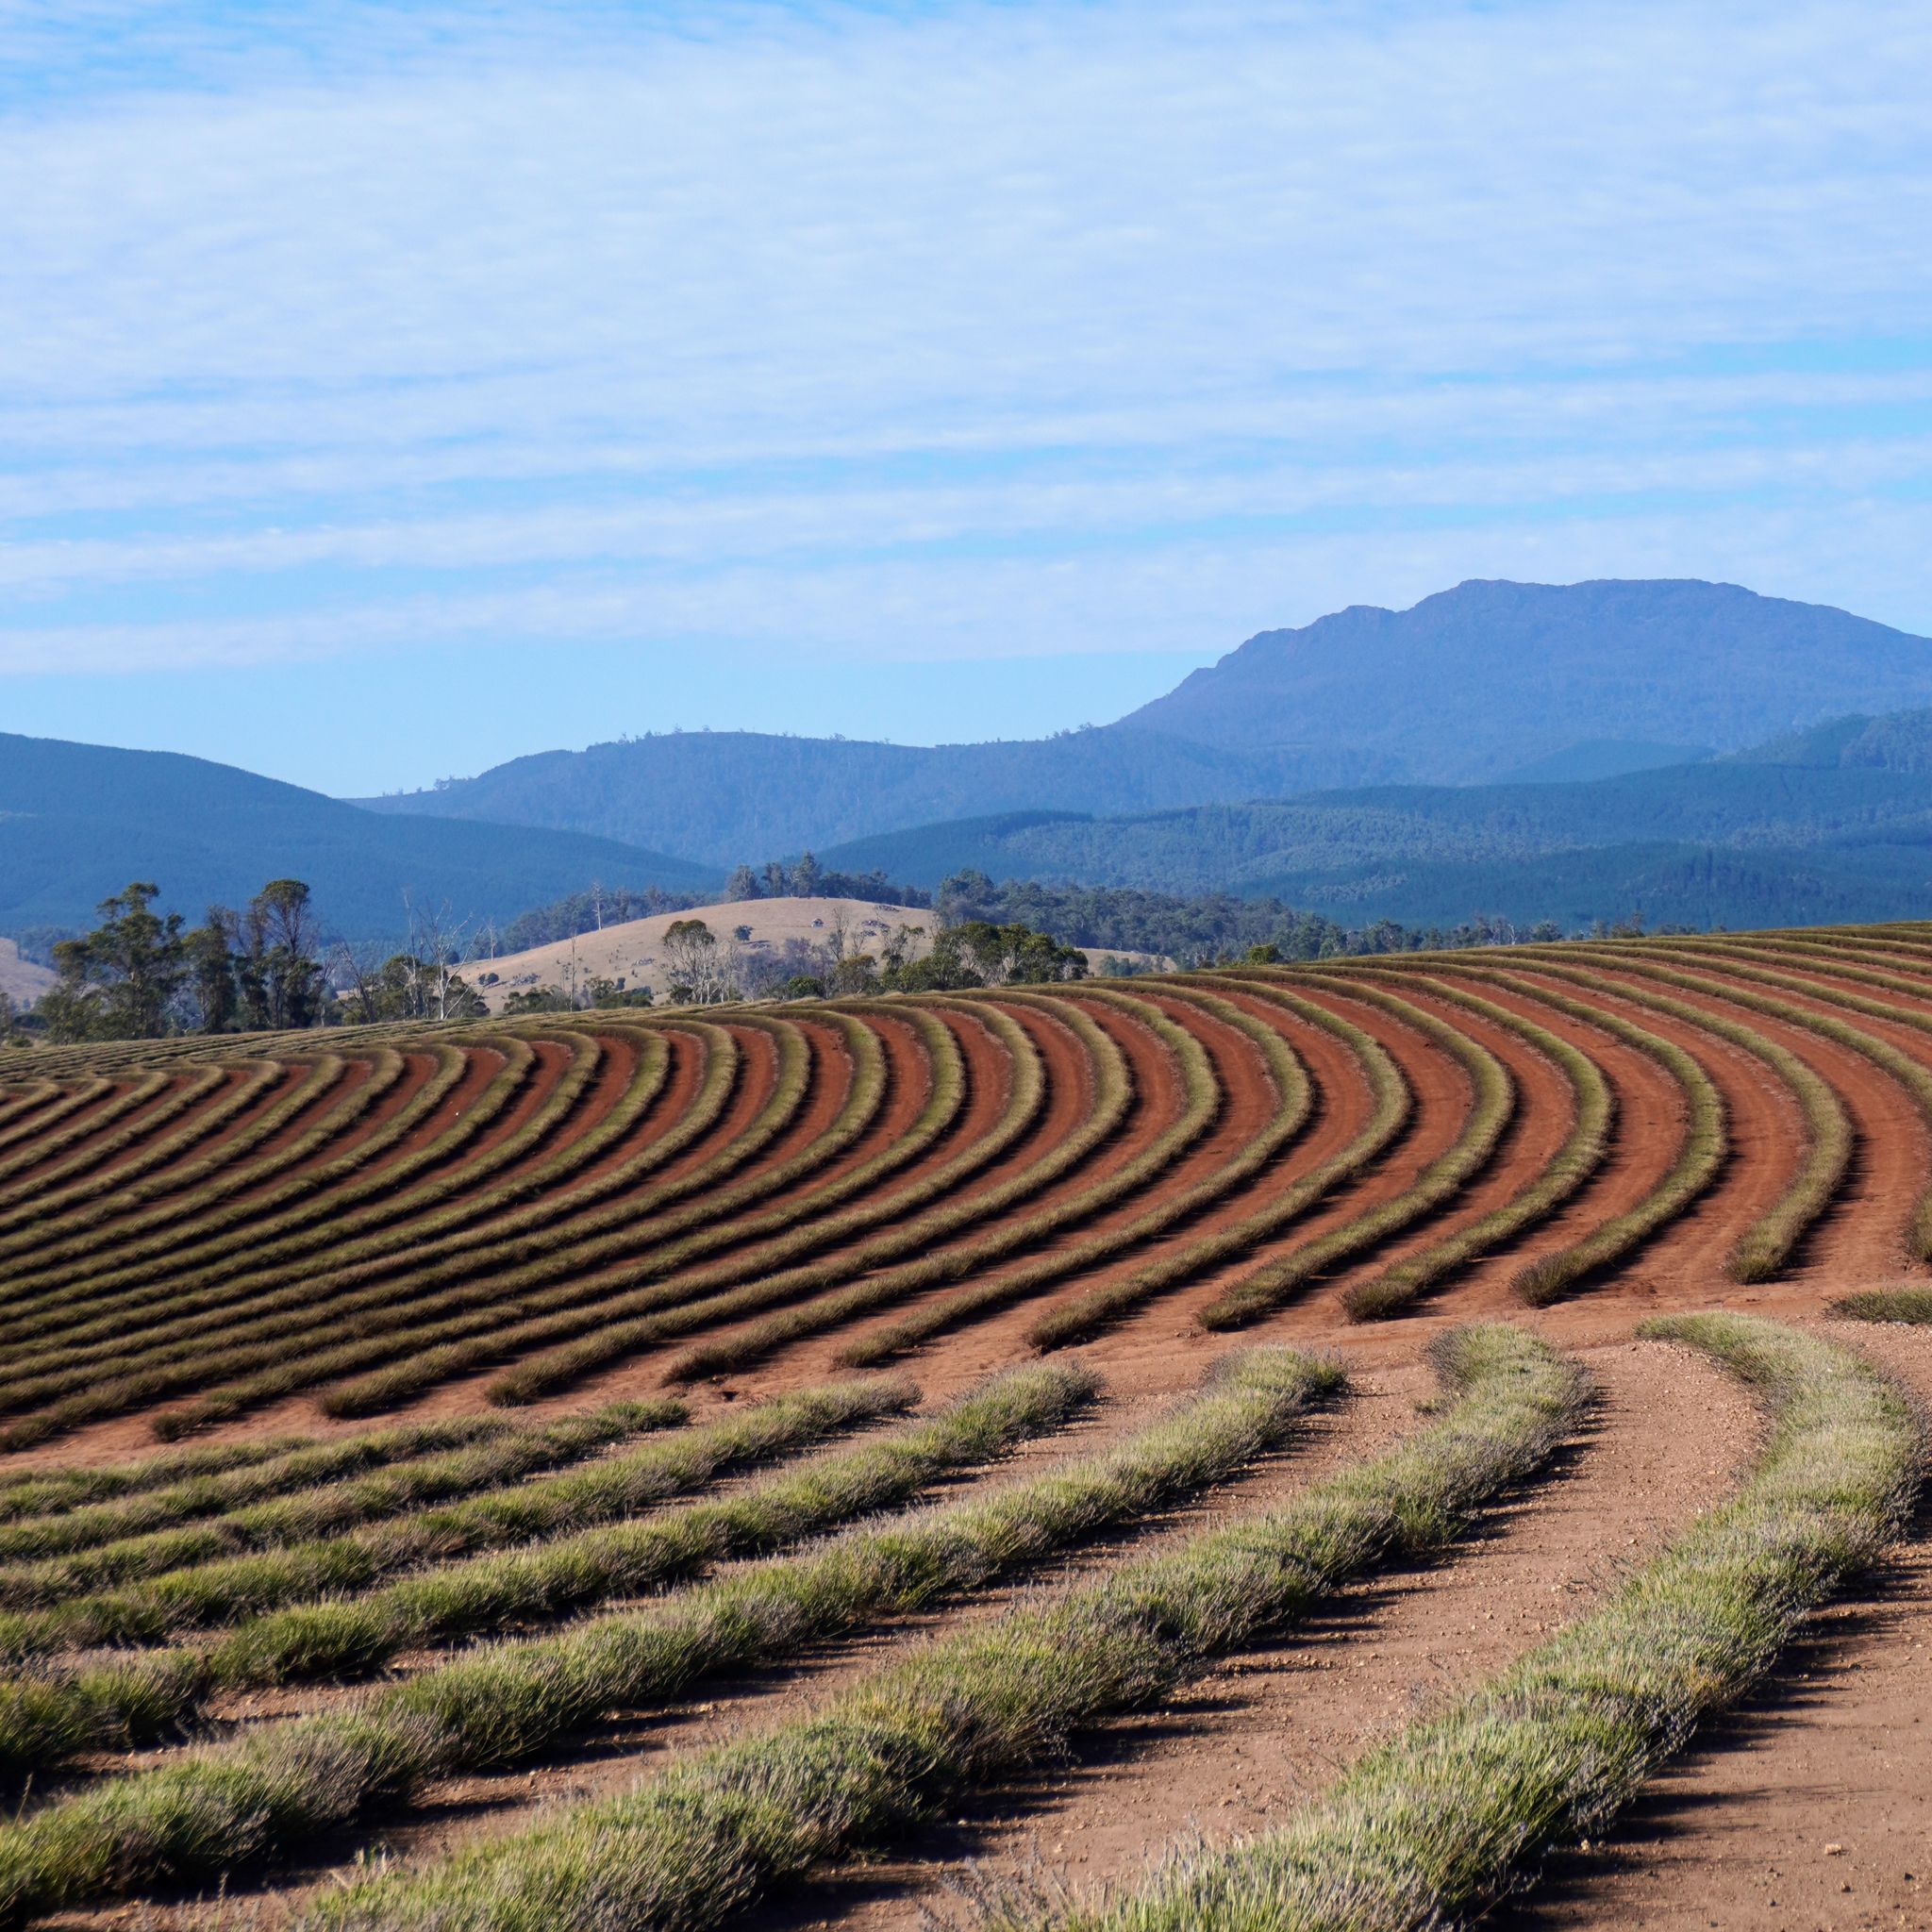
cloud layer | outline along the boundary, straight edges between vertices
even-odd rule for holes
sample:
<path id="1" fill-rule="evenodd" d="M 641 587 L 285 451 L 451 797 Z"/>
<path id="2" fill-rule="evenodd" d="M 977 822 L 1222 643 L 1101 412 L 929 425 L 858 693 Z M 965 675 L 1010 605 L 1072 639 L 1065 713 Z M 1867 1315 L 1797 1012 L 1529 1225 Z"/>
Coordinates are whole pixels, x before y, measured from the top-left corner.
<path id="1" fill-rule="evenodd" d="M 258 7 L 65 1 L 0 13 L 0 662 L 17 679 L 589 637 L 647 661 L 702 637 L 719 655 L 721 724 L 742 661 L 801 647 L 852 670 L 853 729 L 864 729 L 862 666 L 911 658 L 1224 650 L 1245 631 L 1351 601 L 1404 602 L 1467 575 L 1724 575 L 1931 629 L 1932 234 L 1932 17 L 1921 4 L 1085 5 L 863 7 Z"/>

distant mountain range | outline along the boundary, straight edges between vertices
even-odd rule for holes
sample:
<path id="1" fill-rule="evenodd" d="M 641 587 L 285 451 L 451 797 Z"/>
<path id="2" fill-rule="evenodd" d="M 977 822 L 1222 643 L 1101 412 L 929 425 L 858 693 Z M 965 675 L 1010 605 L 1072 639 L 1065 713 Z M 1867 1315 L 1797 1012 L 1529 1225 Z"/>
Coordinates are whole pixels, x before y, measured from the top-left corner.
<path id="1" fill-rule="evenodd" d="M 675 891 L 714 890 L 723 876 L 717 870 L 613 841 L 570 833 L 434 818 L 387 819 L 314 792 L 203 759 L 0 734 L 0 931 L 17 934 L 43 926 L 76 928 L 91 924 L 96 902 L 136 878 L 158 882 L 166 905 L 197 922 L 209 903 L 240 905 L 274 876 L 298 876 L 312 885 L 318 908 L 334 931 L 352 939 L 403 938 L 405 891 L 428 912 L 447 902 L 454 920 L 502 920 L 601 879 Z"/>
<path id="2" fill-rule="evenodd" d="M 814 851 L 824 865 L 932 886 L 949 872 L 1279 896 L 1346 921 L 1456 922 L 1478 910 L 1572 925 L 1643 908 L 1653 918 L 1740 924 L 1932 914 L 1932 641 L 1830 609 L 1691 580 L 1543 586 L 1472 581 L 1400 612 L 1356 607 L 1297 630 L 1264 632 L 1126 720 L 1049 739 L 926 748 L 740 733 L 671 733 L 525 758 L 429 791 L 346 803 L 194 758 L 0 736 L 0 934 L 87 924 L 96 900 L 139 876 L 159 880 L 167 902 L 196 918 L 208 901 L 240 902 L 275 874 L 308 878 L 329 922 L 350 938 L 398 935 L 404 891 L 469 921 L 499 920 L 592 884 L 708 893 L 731 865 Z"/>
<path id="3" fill-rule="evenodd" d="M 1828 608 L 1765 598 L 1733 586 L 1673 580 L 1547 586 L 1472 581 L 1399 612 L 1357 606 L 1298 630 L 1267 631 L 1117 724 L 1041 741 L 921 748 L 734 733 L 673 733 L 524 758 L 434 791 L 362 801 L 374 809 L 546 826 L 639 843 L 723 866 L 958 818 L 1041 809 L 1116 815 L 1390 783 L 1468 784 L 1527 772 L 1550 778 L 1587 778 L 1744 746 L 1856 708 L 1874 714 L 1932 703 L 1932 642 Z"/>

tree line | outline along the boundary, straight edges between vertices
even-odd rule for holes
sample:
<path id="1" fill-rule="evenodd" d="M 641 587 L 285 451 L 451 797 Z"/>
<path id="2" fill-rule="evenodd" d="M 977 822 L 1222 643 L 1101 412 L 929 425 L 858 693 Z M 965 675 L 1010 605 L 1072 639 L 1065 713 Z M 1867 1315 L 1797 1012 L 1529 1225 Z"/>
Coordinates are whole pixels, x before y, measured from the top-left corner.
<path id="1" fill-rule="evenodd" d="M 57 982 L 25 1013 L 0 1008 L 0 1037 L 22 1044 L 39 1036 L 54 1043 L 159 1038 L 167 1035 L 298 1030 L 325 1024 L 481 1017 L 488 1010 L 480 994 L 455 971 L 456 950 L 431 923 L 410 916 L 410 941 L 386 957 L 339 941 L 325 959 L 321 924 L 306 882 L 285 877 L 271 881 L 241 908 L 209 906 L 201 924 L 191 928 L 179 912 L 157 912 L 158 883 L 138 880 L 98 904 L 99 924 L 87 934 L 59 939 L 49 949 Z"/>

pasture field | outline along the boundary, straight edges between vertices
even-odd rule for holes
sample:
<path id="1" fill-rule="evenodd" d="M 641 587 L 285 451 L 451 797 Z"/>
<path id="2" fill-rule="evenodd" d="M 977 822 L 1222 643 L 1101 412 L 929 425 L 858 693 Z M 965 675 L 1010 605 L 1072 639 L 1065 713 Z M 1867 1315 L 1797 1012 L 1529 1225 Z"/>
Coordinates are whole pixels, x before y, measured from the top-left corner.
<path id="1" fill-rule="evenodd" d="M 1932 1925 L 1932 1584 L 1919 1499 L 1932 1392 L 1932 925 L 1541 945 L 859 1000 L 637 1011 L 21 1051 L 0 1067 L 0 1926 L 645 1932 L 654 1927 L 1320 1927 Z"/>

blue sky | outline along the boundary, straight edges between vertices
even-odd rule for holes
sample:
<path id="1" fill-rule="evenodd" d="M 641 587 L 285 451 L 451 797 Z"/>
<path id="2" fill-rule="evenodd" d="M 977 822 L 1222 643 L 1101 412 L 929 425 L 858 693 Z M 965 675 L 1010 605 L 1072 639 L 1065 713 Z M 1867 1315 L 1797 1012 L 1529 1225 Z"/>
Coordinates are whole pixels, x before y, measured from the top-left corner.
<path id="1" fill-rule="evenodd" d="M 342 793 L 411 786 L 537 749 L 683 724 L 934 740 L 1028 735 L 1118 715 L 1252 633 L 1358 601 L 1400 606 L 1467 576 L 1702 575 L 1829 603 L 1932 634 L 1932 8 L 1913 4 L 1060 5 L 189 5 L 161 0 L 0 1 L 0 728 L 194 751 Z"/>

